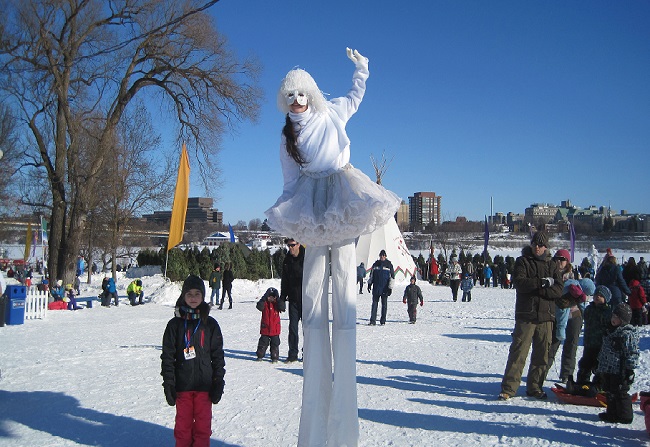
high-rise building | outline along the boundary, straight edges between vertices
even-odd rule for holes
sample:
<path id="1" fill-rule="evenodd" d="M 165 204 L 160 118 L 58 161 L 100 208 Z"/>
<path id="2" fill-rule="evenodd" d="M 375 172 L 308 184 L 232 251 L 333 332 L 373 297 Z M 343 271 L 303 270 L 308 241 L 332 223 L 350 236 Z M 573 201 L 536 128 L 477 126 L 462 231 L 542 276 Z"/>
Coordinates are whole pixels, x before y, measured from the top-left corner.
<path id="1" fill-rule="evenodd" d="M 413 196 L 409 197 L 409 226 L 411 231 L 421 231 L 425 229 L 427 225 L 432 224 L 437 226 L 441 224 L 441 196 L 437 196 L 435 192 L 416 192 Z"/>
<path id="2" fill-rule="evenodd" d="M 219 225 L 223 225 L 223 213 L 213 208 L 213 198 L 193 197 L 195 198 L 188 198 L 188 203 L 185 223 L 196 222 L 211 222 Z M 156 222 L 162 224 L 168 224 L 171 219 L 171 211 L 154 211 L 154 214 L 146 214 L 141 216 L 147 220 Z"/>

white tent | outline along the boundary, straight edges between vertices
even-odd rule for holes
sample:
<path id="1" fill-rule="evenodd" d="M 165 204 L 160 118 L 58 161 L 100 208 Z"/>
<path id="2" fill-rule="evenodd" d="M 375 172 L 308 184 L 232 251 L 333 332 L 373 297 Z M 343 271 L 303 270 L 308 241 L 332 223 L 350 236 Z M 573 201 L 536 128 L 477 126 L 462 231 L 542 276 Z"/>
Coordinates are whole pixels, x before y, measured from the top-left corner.
<path id="1" fill-rule="evenodd" d="M 379 259 L 379 253 L 383 248 L 387 254 L 387 258 L 393 265 L 396 279 L 409 279 L 416 271 L 416 266 L 403 238 L 395 220 L 391 218 L 384 226 L 371 233 L 362 235 L 358 239 L 356 247 L 356 255 L 357 265 L 363 262 L 366 270 L 369 270 L 374 262 Z"/>

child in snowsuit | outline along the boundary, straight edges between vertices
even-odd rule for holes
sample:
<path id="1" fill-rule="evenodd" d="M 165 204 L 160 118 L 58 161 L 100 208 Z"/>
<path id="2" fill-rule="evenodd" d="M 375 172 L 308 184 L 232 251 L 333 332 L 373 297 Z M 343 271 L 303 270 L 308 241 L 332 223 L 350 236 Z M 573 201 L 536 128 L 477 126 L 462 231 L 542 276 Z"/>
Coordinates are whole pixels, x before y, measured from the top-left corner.
<path id="1" fill-rule="evenodd" d="M 75 297 L 75 291 L 72 285 L 67 283 L 66 288 L 66 292 L 67 290 L 66 296 L 63 301 L 67 301 L 67 309 L 70 310 L 78 310 L 83 308 L 79 306 L 78 307 Z"/>
<path id="2" fill-rule="evenodd" d="M 606 422 L 630 424 L 633 419 L 632 399 L 628 392 L 635 376 L 634 370 L 639 364 L 639 336 L 635 327 L 631 325 L 632 311 L 628 304 L 622 302 L 612 311 L 611 324 L 614 329 L 603 340 L 602 348 L 598 357 L 598 372 L 604 377 L 604 389 L 607 399 L 607 411 L 599 414 L 599 419 Z"/>
<path id="3" fill-rule="evenodd" d="M 416 284 L 416 276 L 411 276 L 410 283 L 405 289 L 403 297 L 403 303 L 408 305 L 407 309 L 409 317 L 409 323 L 413 325 L 416 321 L 417 310 L 418 300 L 421 307 L 423 304 L 423 296 L 420 288 Z"/>
<path id="4" fill-rule="evenodd" d="M 471 288 L 472 290 L 474 284 L 472 278 L 467 272 L 461 282 L 461 289 L 463 292 L 462 298 L 462 302 L 470 302 L 471 300 Z"/>
<path id="5" fill-rule="evenodd" d="M 611 293 L 606 286 L 597 286 L 594 292 L 593 301 L 585 308 L 584 315 L 584 331 L 583 340 L 584 346 L 583 355 L 578 364 L 577 385 L 585 385 L 590 382 L 592 373 L 595 371 L 598 365 L 598 356 L 601 349 L 603 337 L 605 336 L 611 319 L 611 309 L 608 304 L 611 299 Z M 601 381 L 599 377 L 594 377 L 594 385 L 599 386 Z"/>
<path id="6" fill-rule="evenodd" d="M 165 397 L 168 404 L 176 407 L 174 435 L 177 446 L 209 447 L 211 434 L 212 406 L 220 401 L 224 388 L 225 366 L 222 335 L 220 327 L 216 320 L 209 316 L 210 309 L 208 304 L 204 302 L 205 292 L 205 284 L 199 276 L 189 275 L 184 282 L 181 294 L 176 304 L 175 315 L 168 323 L 164 332 L 162 344 L 161 365 Z"/>
<path id="7" fill-rule="evenodd" d="M 632 317 L 631 324 L 635 326 L 641 326 L 643 323 L 643 312 L 644 306 L 647 302 L 647 296 L 640 282 L 636 279 L 632 279 L 629 284 L 630 291 L 632 292 L 628 299 L 629 305 L 632 310 Z"/>
<path id="8" fill-rule="evenodd" d="M 262 313 L 260 328 L 260 337 L 256 353 L 258 362 L 262 360 L 266 353 L 266 349 L 270 347 L 271 362 L 276 363 L 279 358 L 280 335 L 281 331 L 280 312 L 286 311 L 286 300 L 280 300 L 278 290 L 271 286 L 257 303 L 256 306 Z"/>

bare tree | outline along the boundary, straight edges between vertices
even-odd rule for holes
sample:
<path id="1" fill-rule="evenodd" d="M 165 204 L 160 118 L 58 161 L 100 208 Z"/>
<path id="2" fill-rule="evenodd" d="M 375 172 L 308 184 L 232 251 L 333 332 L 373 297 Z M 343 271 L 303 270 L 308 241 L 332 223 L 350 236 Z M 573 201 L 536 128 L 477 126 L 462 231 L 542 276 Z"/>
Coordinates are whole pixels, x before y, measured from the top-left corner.
<path id="1" fill-rule="evenodd" d="M 382 156 L 380 160 L 375 159 L 373 155 L 370 156 L 373 167 L 375 171 L 376 177 L 376 183 L 380 185 L 382 184 L 382 179 L 386 172 L 394 157 L 389 160 L 386 159 L 385 152 L 382 152 Z"/>
<path id="2" fill-rule="evenodd" d="M 51 232 L 49 242 L 49 266 L 52 276 L 69 280 L 73 274 L 91 201 L 89 196 L 100 184 L 102 176 L 111 162 L 109 149 L 114 146 L 117 127 L 134 98 L 156 94 L 162 111 L 170 112 L 178 124 L 178 139 L 187 140 L 206 189 L 211 184 L 220 136 L 242 120 L 255 120 L 261 93 L 256 86 L 257 64 L 250 60 L 240 62 L 228 49 L 224 37 L 218 34 L 212 20 L 205 11 L 219 0 L 25 0 L 21 2 L 4 2 L 4 20 L 0 28 L 0 90 L 10 99 L 10 106 L 21 112 L 22 124 L 28 128 L 36 151 L 24 154 L 33 158 L 32 166 L 46 171 L 51 195 Z M 91 148 L 85 135 L 96 135 Z"/>

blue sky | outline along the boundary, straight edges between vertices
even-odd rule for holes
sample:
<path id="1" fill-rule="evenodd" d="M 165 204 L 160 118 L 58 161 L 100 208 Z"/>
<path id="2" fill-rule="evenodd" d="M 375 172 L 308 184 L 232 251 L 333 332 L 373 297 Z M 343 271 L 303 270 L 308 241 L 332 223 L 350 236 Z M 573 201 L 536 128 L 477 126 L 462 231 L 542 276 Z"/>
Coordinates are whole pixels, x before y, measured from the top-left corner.
<path id="1" fill-rule="evenodd" d="M 311 73 L 323 91 L 334 97 L 347 93 L 354 67 L 345 54 L 346 46 L 357 49 L 371 61 L 365 99 L 348 124 L 352 164 L 374 179 L 370 156 L 393 158 L 382 184 L 405 200 L 416 191 L 433 191 L 442 196 L 443 220 L 452 220 L 461 215 L 477 221 L 490 212 L 490 197 L 494 199 L 494 212 L 521 212 L 533 202 L 556 203 L 568 199 L 578 206 L 603 205 L 632 212 L 650 213 L 650 1 L 493 1 L 435 0 L 406 2 L 372 1 L 222 0 L 209 10 L 238 56 L 256 55 L 264 68 L 260 80 L 265 93 L 258 124 L 242 123 L 235 134 L 224 136 L 220 164 L 224 174 L 222 186 L 212 194 L 227 223 L 260 218 L 282 192 L 282 178 L 278 154 L 283 117 L 274 104 L 277 87 L 287 71 L 297 65 Z M 197 181 L 190 195 L 203 195 Z"/>

